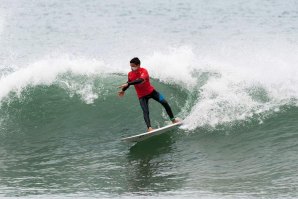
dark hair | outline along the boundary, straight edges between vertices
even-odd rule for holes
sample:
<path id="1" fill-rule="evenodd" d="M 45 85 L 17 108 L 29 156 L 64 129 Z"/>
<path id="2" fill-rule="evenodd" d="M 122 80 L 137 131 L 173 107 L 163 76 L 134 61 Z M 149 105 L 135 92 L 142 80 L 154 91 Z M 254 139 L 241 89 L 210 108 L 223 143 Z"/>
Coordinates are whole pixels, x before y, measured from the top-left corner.
<path id="1" fill-rule="evenodd" d="M 140 65 L 141 63 L 142 62 L 138 59 L 140 58 L 135 57 L 129 62 L 137 65 Z"/>

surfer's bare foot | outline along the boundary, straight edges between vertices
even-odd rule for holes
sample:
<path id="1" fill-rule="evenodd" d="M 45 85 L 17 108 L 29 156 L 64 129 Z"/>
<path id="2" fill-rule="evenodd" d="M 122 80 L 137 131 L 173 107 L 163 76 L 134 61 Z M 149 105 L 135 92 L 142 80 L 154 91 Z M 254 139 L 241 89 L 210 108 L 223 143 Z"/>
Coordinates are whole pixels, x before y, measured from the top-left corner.
<path id="1" fill-rule="evenodd" d="M 173 124 L 178 123 L 181 121 L 177 119 L 173 119 L 172 122 Z"/>
<path id="2" fill-rule="evenodd" d="M 149 127 L 147 131 L 148 132 L 155 130 L 151 127 Z"/>

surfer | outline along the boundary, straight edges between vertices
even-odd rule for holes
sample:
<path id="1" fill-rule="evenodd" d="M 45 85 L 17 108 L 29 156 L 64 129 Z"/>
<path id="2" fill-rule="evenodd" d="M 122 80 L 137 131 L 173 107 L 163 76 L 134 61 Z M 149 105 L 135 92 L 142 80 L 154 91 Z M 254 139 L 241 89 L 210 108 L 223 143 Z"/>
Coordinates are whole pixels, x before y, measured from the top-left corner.
<path id="1" fill-rule="evenodd" d="M 141 67 L 141 63 L 139 59 L 136 57 L 130 61 L 131 70 L 132 71 L 128 73 L 128 82 L 118 87 L 122 89 L 118 93 L 119 96 L 122 97 L 124 96 L 126 90 L 132 85 L 134 85 L 141 107 L 143 111 L 144 119 L 148 129 L 148 133 L 154 129 L 151 126 L 149 115 L 149 109 L 148 102 L 150 98 L 152 98 L 161 104 L 165 109 L 173 124 L 174 123 L 180 122 L 174 117 L 172 110 L 168 103 L 165 99 L 164 96 L 157 91 L 155 89 L 150 83 L 150 80 L 148 72 L 145 68 Z"/>

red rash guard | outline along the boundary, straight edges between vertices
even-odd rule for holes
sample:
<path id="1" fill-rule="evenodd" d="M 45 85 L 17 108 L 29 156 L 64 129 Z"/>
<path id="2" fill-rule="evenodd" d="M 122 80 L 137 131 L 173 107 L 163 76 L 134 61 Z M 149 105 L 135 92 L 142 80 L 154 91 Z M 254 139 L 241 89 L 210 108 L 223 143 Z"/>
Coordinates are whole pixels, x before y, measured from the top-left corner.
<path id="1" fill-rule="evenodd" d="M 132 71 L 128 73 L 128 81 L 131 82 L 141 78 L 145 80 L 142 83 L 134 85 L 136 92 L 138 96 L 138 98 L 141 98 L 153 92 L 154 88 L 150 83 L 150 80 L 148 72 L 145 68 L 139 68 L 138 70 Z"/>

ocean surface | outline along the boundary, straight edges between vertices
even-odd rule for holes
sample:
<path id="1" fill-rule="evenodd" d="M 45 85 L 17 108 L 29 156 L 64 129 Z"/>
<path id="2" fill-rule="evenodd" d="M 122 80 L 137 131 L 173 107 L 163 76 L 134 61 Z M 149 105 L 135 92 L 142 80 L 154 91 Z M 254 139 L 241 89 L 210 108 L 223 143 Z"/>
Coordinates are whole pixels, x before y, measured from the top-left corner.
<path id="1" fill-rule="evenodd" d="M 220 0 L 111 0 L 107 1 L 87 0 L 0 0 L 0 198 L 42 198 L 191 198 L 214 199 L 298 198 L 298 4 L 296 0 Z M 157 90 L 165 95 L 176 116 L 183 119 L 184 123 L 180 128 L 140 143 L 132 144 L 121 142 L 121 138 L 146 131 L 141 109 L 133 87 L 128 90 L 124 98 L 117 97 L 118 86 L 127 81 L 127 74 L 130 70 L 129 61 L 136 56 L 141 59 L 143 67 L 147 68 L 151 76 L 151 82 Z M 164 126 L 169 120 L 164 109 L 156 102 L 150 100 L 150 116 L 154 128 Z"/>

